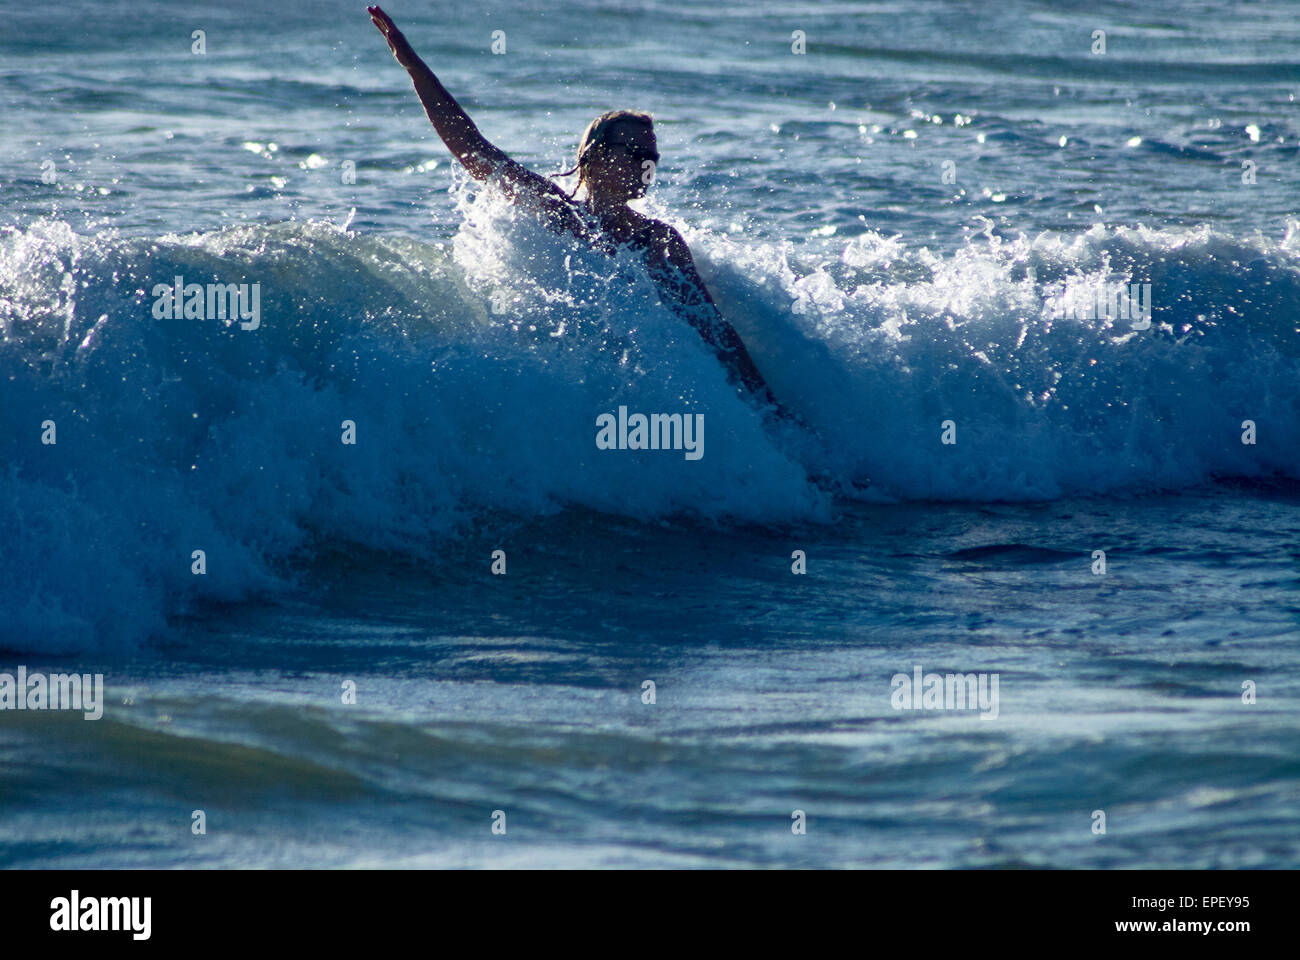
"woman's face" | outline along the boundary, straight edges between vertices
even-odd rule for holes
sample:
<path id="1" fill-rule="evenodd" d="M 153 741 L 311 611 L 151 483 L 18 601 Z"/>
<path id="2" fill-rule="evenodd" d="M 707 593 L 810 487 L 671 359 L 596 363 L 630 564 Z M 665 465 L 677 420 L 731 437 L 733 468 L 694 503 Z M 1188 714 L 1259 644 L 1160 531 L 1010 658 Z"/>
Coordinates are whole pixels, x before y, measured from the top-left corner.
<path id="1" fill-rule="evenodd" d="M 588 178 L 594 189 L 617 196 L 621 199 L 635 199 L 645 195 L 647 186 L 653 178 L 655 166 L 658 161 L 657 141 L 652 126 L 635 121 L 622 120 L 614 122 L 606 131 L 603 140 L 593 150 L 588 166 Z"/>

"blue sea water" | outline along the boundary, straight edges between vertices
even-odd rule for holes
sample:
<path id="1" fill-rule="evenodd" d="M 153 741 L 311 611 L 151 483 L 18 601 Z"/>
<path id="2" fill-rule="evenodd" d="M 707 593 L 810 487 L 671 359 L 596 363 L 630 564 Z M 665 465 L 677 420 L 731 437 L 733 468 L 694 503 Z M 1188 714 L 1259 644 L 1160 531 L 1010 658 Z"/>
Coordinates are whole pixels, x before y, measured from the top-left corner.
<path id="1" fill-rule="evenodd" d="M 387 9 L 489 138 L 538 171 L 566 169 L 586 121 L 616 106 L 652 111 L 663 157 L 646 209 L 681 229 L 711 290 L 774 390 L 808 427 L 776 426 L 740 399 L 697 334 L 660 304 L 637 264 L 573 248 L 459 174 L 360 3 L 60 3 L 38 8 L 2 1 L 0 25 L 0 671 L 103 673 L 105 716 L 0 709 L 0 864 L 11 867 L 364 866 L 1300 867 L 1300 284 L 1298 3 L 947 3 L 689 4 L 552 1 L 458 7 L 397 3 Z M 618 409 L 704 414 L 705 456 L 596 449 L 596 416 Z M 155 316 L 153 289 L 184 281 L 259 283 L 261 326 Z M 915 670 L 998 675 L 998 712 L 895 709 L 893 677 Z M 1053 317 L 1054 300 L 1116 283 L 1151 283 L 1152 323 Z"/>

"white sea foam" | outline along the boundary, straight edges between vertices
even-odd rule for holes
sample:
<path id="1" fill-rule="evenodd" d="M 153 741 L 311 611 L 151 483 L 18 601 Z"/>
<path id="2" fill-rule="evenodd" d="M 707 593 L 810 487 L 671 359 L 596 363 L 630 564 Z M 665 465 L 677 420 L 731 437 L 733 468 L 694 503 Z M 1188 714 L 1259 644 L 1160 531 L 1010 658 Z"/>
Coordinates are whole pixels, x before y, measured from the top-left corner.
<path id="1" fill-rule="evenodd" d="M 776 392 L 816 433 L 773 427 L 740 397 L 694 331 L 659 303 L 638 263 L 576 249 L 484 194 L 461 197 L 465 221 L 450 252 L 400 237 L 356 236 L 322 224 L 255 226 L 153 240 L 80 236 L 56 220 L 9 233 L 0 245 L 4 477 L 0 477 L 1 598 L 6 645 L 50 650 L 147 635 L 194 598 L 230 598 L 277 586 L 286 560 L 324 539 L 424 555 L 486 510 L 534 516 L 572 505 L 644 519 L 680 513 L 764 523 L 830 519 L 829 490 L 865 484 L 882 497 L 1014 500 L 1183 486 L 1218 476 L 1300 475 L 1296 252 L 1263 240 L 1239 241 L 1203 231 L 1094 230 L 1082 236 L 975 241 L 949 259 L 871 234 L 847 242 L 841 260 L 815 270 L 784 248 L 687 232 L 703 273 Z M 602 458 L 591 441 L 596 415 L 620 406 L 706 415 L 710 454 L 697 462 L 639 452 Z M 220 320 L 154 319 L 148 291 L 178 274 L 196 282 L 261 283 L 262 326 L 247 332 Z M 1107 320 L 1052 320 L 1045 290 L 1114 281 L 1153 283 L 1154 324 L 1139 334 Z M 1258 423 L 1257 445 L 1239 442 L 1243 419 Z M 941 421 L 955 421 L 957 444 L 940 444 Z M 340 443 L 342 421 L 356 423 L 357 444 Z M 206 574 L 191 573 L 193 550 L 206 551 Z M 43 422 L 57 424 L 57 444 L 41 444 Z"/>

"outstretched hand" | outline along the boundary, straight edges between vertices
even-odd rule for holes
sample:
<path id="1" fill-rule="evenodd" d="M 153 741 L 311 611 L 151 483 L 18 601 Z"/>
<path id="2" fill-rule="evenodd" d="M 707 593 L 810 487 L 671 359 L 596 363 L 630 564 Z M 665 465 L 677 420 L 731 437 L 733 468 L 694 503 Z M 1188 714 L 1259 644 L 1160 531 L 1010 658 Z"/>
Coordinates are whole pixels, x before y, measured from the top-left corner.
<path id="1" fill-rule="evenodd" d="M 367 10 L 374 24 L 384 36 L 395 58 L 399 64 L 408 69 L 418 62 L 418 58 L 406 38 L 387 14 L 378 6 L 368 6 Z"/>

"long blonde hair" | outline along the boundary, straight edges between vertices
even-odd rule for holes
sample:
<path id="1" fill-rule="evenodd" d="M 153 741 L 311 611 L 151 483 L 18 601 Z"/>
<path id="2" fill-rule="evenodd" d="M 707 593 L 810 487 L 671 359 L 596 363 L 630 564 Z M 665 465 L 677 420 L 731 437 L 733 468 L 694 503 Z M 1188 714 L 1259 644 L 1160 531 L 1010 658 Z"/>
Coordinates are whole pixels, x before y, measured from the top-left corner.
<path id="1" fill-rule="evenodd" d="M 580 178 L 569 196 L 571 200 L 575 196 L 579 188 L 587 184 L 588 166 L 591 154 L 594 148 L 604 142 L 608 130 L 615 123 L 621 121 L 630 121 L 642 123 L 653 130 L 653 117 L 648 113 L 629 110 L 612 110 L 599 115 L 588 124 L 579 142 L 576 164 L 571 170 L 557 174 L 555 176 L 569 176 L 577 172 Z"/>

